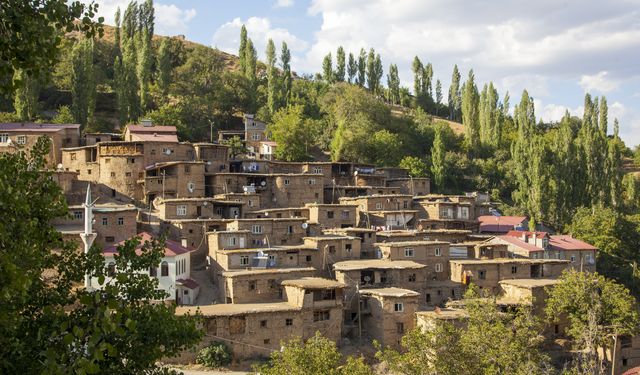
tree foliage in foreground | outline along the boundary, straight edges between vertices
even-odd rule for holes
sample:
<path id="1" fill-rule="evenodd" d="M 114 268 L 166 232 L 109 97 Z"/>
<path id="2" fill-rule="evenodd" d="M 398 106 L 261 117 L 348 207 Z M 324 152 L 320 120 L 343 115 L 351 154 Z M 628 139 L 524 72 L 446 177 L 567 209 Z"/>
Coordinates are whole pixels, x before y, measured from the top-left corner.
<path id="1" fill-rule="evenodd" d="M 283 344 L 283 350 L 272 352 L 270 359 L 265 365 L 255 367 L 255 371 L 264 375 L 286 375 L 295 374 L 318 375 L 373 375 L 373 372 L 369 366 L 365 364 L 362 357 L 357 358 L 348 357 L 341 366 L 342 356 L 336 347 L 336 343 L 324 337 L 317 331 L 316 335 L 304 342 L 299 338 L 293 339 Z"/>
<path id="2" fill-rule="evenodd" d="M 94 246 L 87 256 L 77 250 L 77 243 L 65 241 L 50 223 L 55 218 L 68 215 L 67 206 L 58 186 L 43 169 L 50 145 L 48 138 L 41 137 L 30 153 L 2 154 L 0 158 L 0 206 L 4 213 L 0 219 L 0 373 L 48 373 L 52 374 L 85 373 L 151 373 L 160 372 L 155 363 L 162 358 L 173 356 L 195 344 L 201 335 L 192 316 L 175 316 L 173 307 L 150 302 L 163 297 L 163 292 L 157 290 L 157 280 L 148 276 L 148 269 L 158 264 L 163 254 L 161 242 L 146 243 L 140 255 L 135 254 L 138 240 L 131 240 L 117 250 L 115 282 L 105 285 L 102 291 L 90 291 L 78 286 L 83 282 L 85 273 L 95 276 L 103 283 L 106 270 L 100 249 Z"/>
<path id="3" fill-rule="evenodd" d="M 640 320 L 637 303 L 627 288 L 596 273 L 580 272 L 573 270 L 567 270 L 560 278 L 560 283 L 554 286 L 551 290 L 547 301 L 546 312 L 549 319 L 557 321 L 561 317 L 565 317 L 569 320 L 568 334 L 573 340 L 573 344 L 580 353 L 575 365 L 580 373 L 598 374 L 603 373 L 605 366 L 603 359 L 598 356 L 598 349 L 612 348 L 614 341 L 614 336 L 637 334 L 640 330 Z"/>
<path id="4" fill-rule="evenodd" d="M 402 340 L 403 351 L 397 351 L 390 348 L 380 349 L 376 356 L 387 363 L 393 372 L 409 375 L 421 375 L 436 374 L 440 375 L 473 374 L 545 374 L 548 370 L 548 359 L 541 349 L 543 338 L 539 333 L 541 329 L 540 321 L 532 315 L 530 308 L 523 307 L 509 312 L 502 312 L 491 298 L 482 298 L 477 288 L 473 287 L 466 292 L 464 303 L 468 315 L 459 327 L 448 321 L 437 321 L 433 330 L 423 331 L 416 329 L 405 335 Z"/>

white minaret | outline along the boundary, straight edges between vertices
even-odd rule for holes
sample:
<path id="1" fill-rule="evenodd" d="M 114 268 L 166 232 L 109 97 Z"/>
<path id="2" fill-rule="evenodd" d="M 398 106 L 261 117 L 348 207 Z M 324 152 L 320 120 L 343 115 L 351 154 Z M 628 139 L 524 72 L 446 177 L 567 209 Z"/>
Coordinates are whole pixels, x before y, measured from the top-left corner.
<path id="1" fill-rule="evenodd" d="M 94 205 L 91 199 L 90 182 L 87 187 L 87 190 L 85 202 L 83 205 L 84 209 L 84 232 L 80 235 L 84 245 L 84 253 L 87 254 L 93 243 L 97 235 L 96 233 L 93 233 L 92 225 L 93 223 L 93 215 L 92 210 Z M 91 289 L 91 279 L 88 273 L 85 276 L 85 289 Z"/>

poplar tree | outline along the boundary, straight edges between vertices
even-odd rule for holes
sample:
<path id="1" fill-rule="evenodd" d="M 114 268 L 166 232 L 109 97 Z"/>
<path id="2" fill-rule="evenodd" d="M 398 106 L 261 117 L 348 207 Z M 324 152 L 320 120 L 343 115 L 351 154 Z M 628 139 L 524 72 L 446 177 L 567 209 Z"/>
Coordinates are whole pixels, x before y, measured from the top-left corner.
<path id="1" fill-rule="evenodd" d="M 18 117 L 21 121 L 33 120 L 36 117 L 39 92 L 39 85 L 37 79 L 31 77 L 23 70 L 16 70 L 14 74 L 14 82 L 20 82 L 20 84 L 17 83 L 13 84 L 17 87 L 14 94 L 14 108 Z"/>
<path id="2" fill-rule="evenodd" d="M 125 10 L 122 21 L 122 26 L 121 41 L 122 43 L 129 40 L 134 38 L 139 28 L 139 13 L 138 4 L 134 1 L 130 2 Z"/>
<path id="3" fill-rule="evenodd" d="M 454 69 L 452 75 L 451 85 L 450 86 L 448 95 L 449 115 L 449 119 L 453 121 L 459 121 L 460 119 L 461 100 L 460 83 L 460 79 L 461 77 L 457 65 L 454 65 Z"/>
<path id="4" fill-rule="evenodd" d="M 89 123 L 93 116 L 95 108 L 95 97 L 96 93 L 93 62 L 94 48 L 93 40 L 89 39 L 85 39 L 75 45 L 72 51 L 71 93 L 72 97 L 72 102 L 71 111 L 75 121 L 84 127 Z"/>
<path id="5" fill-rule="evenodd" d="M 439 109 L 441 105 L 443 98 L 441 81 L 438 79 L 437 78 L 436 85 L 436 109 L 435 113 L 437 117 L 439 110 Z"/>
<path id="6" fill-rule="evenodd" d="M 267 95 L 268 93 L 267 101 L 267 105 L 270 115 L 272 115 L 276 112 L 277 108 L 277 79 L 275 66 L 276 62 L 276 54 L 275 45 L 272 39 L 269 39 L 267 44 L 266 53 L 267 75 Z"/>
<path id="7" fill-rule="evenodd" d="M 358 72 L 358 66 L 353 54 L 349 53 L 347 69 L 348 81 L 350 83 L 355 83 L 356 79 L 356 76 Z"/>
<path id="8" fill-rule="evenodd" d="M 121 11 L 119 5 L 116 10 L 115 17 L 115 24 L 114 39 L 114 43 L 116 51 L 116 55 L 120 55 L 121 35 Z"/>
<path id="9" fill-rule="evenodd" d="M 346 64 L 345 62 L 346 58 L 345 56 L 345 52 L 342 46 L 339 46 L 337 50 L 336 57 L 336 70 L 334 76 L 334 77 L 337 82 L 341 82 L 345 81 Z"/>
<path id="10" fill-rule="evenodd" d="M 358 75 L 357 84 L 363 88 L 366 82 L 367 62 L 367 56 L 366 52 L 363 47 L 361 49 L 358 58 Z"/>
<path id="11" fill-rule="evenodd" d="M 412 65 L 412 70 L 414 74 L 414 96 L 417 98 L 422 95 L 423 91 L 423 87 L 422 83 L 423 77 L 423 66 L 418 56 L 415 56 Z"/>
<path id="12" fill-rule="evenodd" d="M 331 53 L 329 53 L 324 57 L 322 65 L 323 72 L 322 75 L 324 81 L 330 84 L 330 83 L 334 82 L 334 79 L 332 65 L 332 58 Z"/>
<path id="13" fill-rule="evenodd" d="M 287 45 L 284 41 L 282 43 L 280 60 L 282 65 L 282 89 L 283 91 L 282 96 L 284 100 L 284 105 L 288 104 L 291 95 L 292 83 L 292 77 L 290 64 L 291 56 L 290 51 Z"/>
<path id="14" fill-rule="evenodd" d="M 433 102 L 432 82 L 433 74 L 433 68 L 431 63 L 429 63 L 423 68 L 422 88 L 422 92 L 427 98 L 427 102 Z"/>
<path id="15" fill-rule="evenodd" d="M 442 126 L 435 126 L 435 136 L 433 144 L 431 150 L 431 160 L 432 158 L 431 172 L 433 179 L 435 185 L 439 192 L 443 192 L 444 188 L 445 159 L 446 150 L 442 137 Z"/>
<path id="16" fill-rule="evenodd" d="M 124 125 L 133 120 L 138 119 L 139 113 L 138 80 L 136 74 L 136 53 L 135 44 L 133 39 L 123 40 L 123 54 L 121 59 L 118 55 L 114 65 L 116 89 L 116 96 L 118 105 L 120 124 Z"/>
<path id="17" fill-rule="evenodd" d="M 247 65 L 246 61 L 247 31 L 245 25 L 243 24 L 241 28 L 240 34 L 240 38 L 239 53 L 238 52 L 239 59 L 239 63 L 240 71 L 244 74 L 246 74 L 246 65 Z"/>
<path id="18" fill-rule="evenodd" d="M 375 87 L 374 92 L 379 95 L 382 90 L 381 83 L 384 73 L 383 67 L 380 54 L 376 54 L 376 57 L 374 61 L 374 83 Z"/>
<path id="19" fill-rule="evenodd" d="M 575 175 L 575 171 L 577 164 L 577 152 L 574 140 L 574 136 L 571 124 L 570 114 L 567 110 L 560 123 L 555 136 L 551 142 L 552 165 L 549 166 L 552 186 L 550 199 L 552 207 L 550 211 L 549 222 L 559 228 L 570 221 L 572 216 L 575 205 L 573 200 Z"/>
<path id="20" fill-rule="evenodd" d="M 169 85 L 171 84 L 172 60 L 170 45 L 170 38 L 164 38 L 161 43 L 159 48 L 157 62 L 157 76 L 156 81 L 159 89 L 164 98 L 168 93 Z"/>
<path id="21" fill-rule="evenodd" d="M 149 28 L 145 27 L 141 33 L 139 40 L 138 38 L 139 43 L 137 63 L 137 70 L 140 104 L 141 111 L 145 112 L 149 105 L 149 88 L 151 73 L 151 66 L 152 62 L 151 51 L 151 40 L 149 34 Z"/>
<path id="22" fill-rule="evenodd" d="M 389 94 L 389 101 L 393 104 L 399 104 L 400 98 L 400 83 L 397 66 L 395 64 L 391 64 L 389 68 L 389 73 L 387 76 L 387 83 Z"/>
<path id="23" fill-rule="evenodd" d="M 500 111 L 498 107 L 498 94 L 492 82 L 488 85 L 484 85 L 480 98 L 480 140 L 482 145 L 485 146 L 497 147 L 499 144 L 501 135 L 500 122 Z"/>
<path id="24" fill-rule="evenodd" d="M 139 31 L 143 34 L 140 34 L 144 36 L 146 31 L 146 37 L 151 41 L 154 34 L 154 24 L 155 20 L 153 0 L 147 0 L 139 6 L 140 29 Z"/>
<path id="25" fill-rule="evenodd" d="M 513 191 L 512 196 L 517 205 L 526 209 L 528 203 L 527 199 L 531 190 L 531 183 L 529 171 L 529 163 L 531 156 L 532 140 L 535 135 L 535 113 L 533 99 L 529 96 L 528 92 L 524 89 L 519 105 L 516 106 L 514 112 L 514 119 L 517 130 L 517 135 L 511 147 L 511 154 L 513 162 L 513 174 L 515 178 L 516 189 Z"/>
<path id="26" fill-rule="evenodd" d="M 257 58 L 257 52 L 255 48 L 251 39 L 250 38 L 246 40 L 245 53 L 245 77 L 253 84 L 256 80 Z"/>
<path id="27" fill-rule="evenodd" d="M 370 48 L 368 55 L 367 54 L 366 73 L 367 87 L 373 94 L 375 91 L 375 52 L 373 48 Z"/>
<path id="28" fill-rule="evenodd" d="M 479 95 L 474 80 L 475 79 L 473 70 L 469 70 L 468 78 L 464 85 L 462 95 L 462 117 L 465 130 L 465 139 L 471 154 L 477 156 L 480 148 L 480 142 L 479 105 Z"/>
<path id="29" fill-rule="evenodd" d="M 614 133 L 612 138 L 608 142 L 608 151 L 606 164 L 607 168 L 607 173 L 609 185 L 609 201 L 614 208 L 620 207 L 622 203 L 622 151 L 624 148 L 624 144 L 619 137 L 619 127 L 617 119 L 614 122 Z M 606 109 L 606 101 L 605 99 L 604 104 Z M 603 131 L 607 129 L 604 127 Z"/>

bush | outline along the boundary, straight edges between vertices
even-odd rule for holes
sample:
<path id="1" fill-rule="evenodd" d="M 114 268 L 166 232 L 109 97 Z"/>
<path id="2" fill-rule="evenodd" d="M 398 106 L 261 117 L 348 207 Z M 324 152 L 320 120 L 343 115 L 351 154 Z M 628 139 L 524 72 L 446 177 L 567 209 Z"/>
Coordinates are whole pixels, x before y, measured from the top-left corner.
<path id="1" fill-rule="evenodd" d="M 231 361 L 231 353 L 228 347 L 224 343 L 220 342 L 212 342 L 210 345 L 204 348 L 199 351 L 196 357 L 196 363 L 204 365 L 208 367 L 216 368 L 228 365 Z"/>

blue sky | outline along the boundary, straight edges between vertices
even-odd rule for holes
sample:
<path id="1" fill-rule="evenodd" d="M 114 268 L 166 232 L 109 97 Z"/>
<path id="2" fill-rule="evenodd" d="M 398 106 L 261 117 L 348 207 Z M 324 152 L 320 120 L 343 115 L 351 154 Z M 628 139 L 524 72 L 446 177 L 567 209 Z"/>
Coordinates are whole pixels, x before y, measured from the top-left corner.
<path id="1" fill-rule="evenodd" d="M 381 55 L 386 69 L 391 62 L 398 65 L 402 84 L 411 87 L 411 61 L 415 55 L 434 66 L 435 77 L 441 79 L 444 89 L 448 88 L 454 63 L 458 65 L 465 79 L 469 68 L 474 69 L 478 85 L 493 80 L 502 96 L 506 90 L 510 92 L 512 106 L 517 103 L 524 87 L 536 100 L 536 115 L 546 121 L 559 119 L 566 110 L 581 117 L 585 91 L 597 96 L 607 95 L 611 130 L 614 117 L 620 119 L 620 134 L 628 145 L 640 145 L 640 0 L 595 1 L 591 0 L 538 0 L 534 2 L 514 0 L 493 0 L 488 2 L 447 0 L 246 0 L 226 1 L 194 0 L 156 0 L 156 32 L 165 35 L 185 35 L 187 39 L 237 54 L 240 25 L 245 24 L 262 60 L 267 39 L 273 38 L 278 47 L 284 39 L 292 50 L 292 66 L 297 72 L 312 73 L 319 71 L 323 55 L 343 45 L 347 51 L 358 52 L 360 48 L 375 48 Z M 117 6 L 126 7 L 127 0 L 97 0 L 108 23 L 113 23 L 113 14 Z"/>

